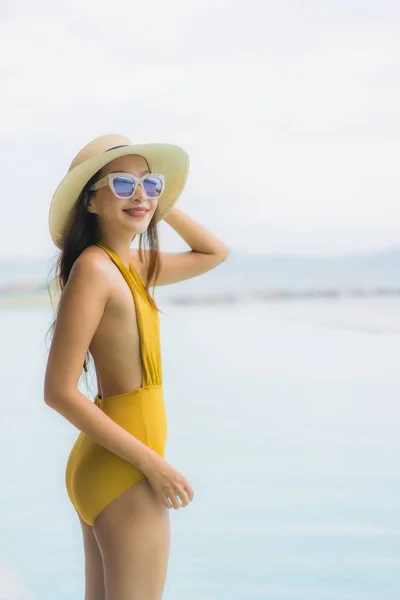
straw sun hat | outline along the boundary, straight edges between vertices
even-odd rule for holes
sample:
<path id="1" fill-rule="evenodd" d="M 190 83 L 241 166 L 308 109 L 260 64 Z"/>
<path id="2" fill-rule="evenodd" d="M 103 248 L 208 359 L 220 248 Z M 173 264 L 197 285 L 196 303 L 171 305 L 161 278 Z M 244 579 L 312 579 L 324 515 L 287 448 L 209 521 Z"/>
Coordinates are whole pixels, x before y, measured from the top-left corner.
<path id="1" fill-rule="evenodd" d="M 135 145 L 125 136 L 114 134 L 108 134 L 97 138 L 85 146 L 74 159 L 67 174 L 56 189 L 50 206 L 49 217 L 49 226 L 52 239 L 58 248 L 62 249 L 63 239 L 63 234 L 71 212 L 82 190 L 88 181 L 94 176 L 97 171 L 116 158 L 127 155 L 141 155 L 147 162 L 151 172 L 163 174 L 165 178 L 165 188 L 158 202 L 158 220 L 163 219 L 174 205 L 183 190 L 187 177 L 189 165 L 189 158 L 185 151 L 177 146 L 169 144 L 147 144 Z"/>

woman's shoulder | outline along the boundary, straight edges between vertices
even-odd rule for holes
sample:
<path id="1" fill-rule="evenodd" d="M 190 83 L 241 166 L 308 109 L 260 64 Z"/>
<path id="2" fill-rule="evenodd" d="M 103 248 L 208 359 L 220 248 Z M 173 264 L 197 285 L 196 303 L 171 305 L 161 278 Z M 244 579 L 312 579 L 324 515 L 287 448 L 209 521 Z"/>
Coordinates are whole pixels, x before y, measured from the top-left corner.
<path id="1" fill-rule="evenodd" d="M 70 274 L 69 281 L 79 284 L 85 285 L 94 284 L 105 284 L 107 280 L 107 274 L 110 273 L 110 261 L 102 249 L 95 245 L 93 245 L 86 248 L 75 261 L 72 267 Z"/>
<path id="2" fill-rule="evenodd" d="M 96 245 L 91 245 L 83 250 L 79 256 L 76 260 L 73 266 L 79 269 L 86 270 L 101 270 L 105 268 L 110 262 L 104 251 L 100 247 Z"/>

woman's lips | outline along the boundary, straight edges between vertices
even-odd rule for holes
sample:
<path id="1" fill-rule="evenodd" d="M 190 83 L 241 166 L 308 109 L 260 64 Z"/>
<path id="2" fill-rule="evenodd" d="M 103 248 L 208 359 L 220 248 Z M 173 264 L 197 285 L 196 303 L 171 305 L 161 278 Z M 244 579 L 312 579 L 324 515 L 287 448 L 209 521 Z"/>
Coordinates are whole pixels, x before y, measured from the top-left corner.
<path id="1" fill-rule="evenodd" d="M 136 218 L 144 218 L 147 214 L 148 210 L 143 208 L 134 208 L 130 209 L 125 209 L 124 212 L 125 212 L 130 216 Z"/>

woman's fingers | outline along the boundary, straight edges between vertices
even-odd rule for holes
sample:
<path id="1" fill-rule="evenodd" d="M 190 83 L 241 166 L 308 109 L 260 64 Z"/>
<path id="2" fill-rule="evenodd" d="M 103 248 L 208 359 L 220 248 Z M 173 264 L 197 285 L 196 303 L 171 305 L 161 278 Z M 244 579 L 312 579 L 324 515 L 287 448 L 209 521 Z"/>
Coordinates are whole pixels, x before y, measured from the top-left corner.
<path id="1" fill-rule="evenodd" d="M 170 503 L 169 497 L 163 494 L 161 494 L 161 500 L 164 506 L 168 509 L 172 508 L 171 501 Z"/>
<path id="2" fill-rule="evenodd" d="M 194 497 L 194 491 L 190 484 L 187 481 L 185 485 L 185 490 L 188 496 L 190 501 L 192 501 Z"/>
<path id="3" fill-rule="evenodd" d="M 190 504 L 190 499 L 187 494 L 184 488 L 176 493 L 178 494 L 176 494 L 181 503 L 181 506 L 184 507 L 188 506 L 189 502 Z"/>
<path id="4" fill-rule="evenodd" d="M 145 474 L 148 479 L 151 486 L 166 508 L 173 508 L 176 510 L 180 508 L 185 507 L 193 500 L 194 492 L 186 478 L 176 469 L 159 456 L 156 461 L 151 464 Z"/>
<path id="5" fill-rule="evenodd" d="M 169 491 L 164 494 L 163 498 L 167 500 L 163 504 L 169 508 L 173 508 L 176 510 L 180 508 L 188 506 L 192 499 L 194 495 L 193 491 L 190 487 L 189 494 L 183 486 L 181 489 L 178 488 L 173 491 Z"/>

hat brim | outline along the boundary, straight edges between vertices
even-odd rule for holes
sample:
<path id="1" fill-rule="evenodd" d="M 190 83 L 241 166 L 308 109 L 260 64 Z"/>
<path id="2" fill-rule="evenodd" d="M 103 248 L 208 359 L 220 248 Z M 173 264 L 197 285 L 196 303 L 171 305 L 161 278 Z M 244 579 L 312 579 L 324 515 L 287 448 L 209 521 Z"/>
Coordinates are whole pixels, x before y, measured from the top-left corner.
<path id="1" fill-rule="evenodd" d="M 83 188 L 96 172 L 114 159 L 127 155 L 140 155 L 147 161 L 150 171 L 154 173 L 163 174 L 165 178 L 165 189 L 159 200 L 157 208 L 158 221 L 165 217 L 177 201 L 185 185 L 189 168 L 189 158 L 186 152 L 180 147 L 170 144 L 144 144 L 140 145 L 131 145 L 114 149 L 88 159 L 70 170 L 55 191 L 49 210 L 49 226 L 52 239 L 56 246 L 61 250 L 63 243 L 63 234 L 72 210 Z"/>

